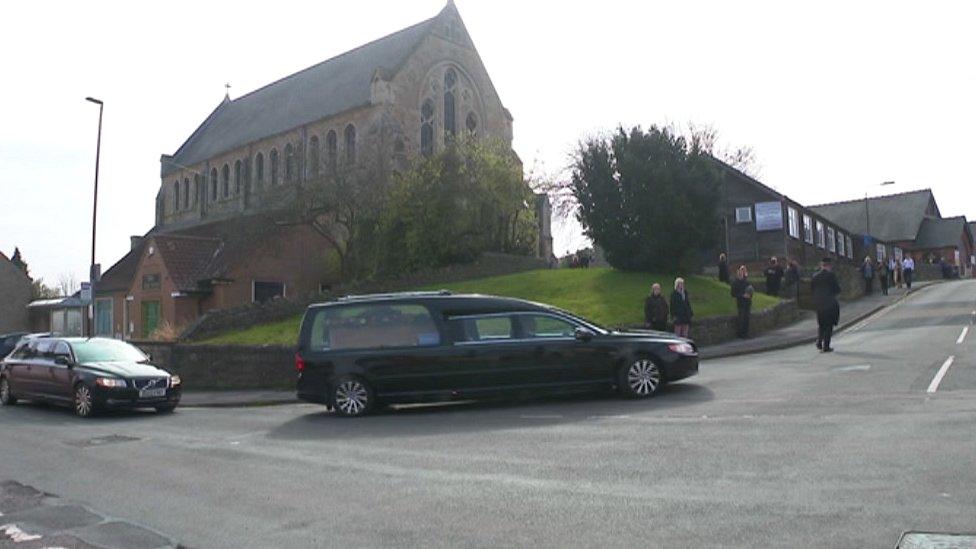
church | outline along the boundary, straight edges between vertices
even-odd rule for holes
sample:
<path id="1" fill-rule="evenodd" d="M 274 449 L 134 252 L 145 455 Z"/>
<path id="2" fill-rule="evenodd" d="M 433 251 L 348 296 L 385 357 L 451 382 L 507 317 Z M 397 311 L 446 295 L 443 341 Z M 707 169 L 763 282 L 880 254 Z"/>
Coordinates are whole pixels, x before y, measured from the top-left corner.
<path id="1" fill-rule="evenodd" d="M 306 226 L 281 224 L 272 214 L 283 197 L 329 173 L 367 169 L 378 161 L 395 170 L 406 166 L 410 158 L 436 153 L 452 136 L 465 132 L 481 138 L 493 138 L 511 146 L 513 118 L 502 102 L 452 0 L 436 16 L 322 62 L 234 99 L 227 95 L 174 153 L 161 155 L 154 228 L 142 237 L 132 237 L 130 252 L 106 272 L 96 286 L 96 334 L 134 340 L 147 337 L 166 324 L 174 328 L 186 325 L 207 311 L 280 297 L 306 297 L 338 282 L 338 272 L 321 251 L 331 243 Z M 552 253 L 547 199 L 539 197 L 540 256 L 547 257 Z"/>

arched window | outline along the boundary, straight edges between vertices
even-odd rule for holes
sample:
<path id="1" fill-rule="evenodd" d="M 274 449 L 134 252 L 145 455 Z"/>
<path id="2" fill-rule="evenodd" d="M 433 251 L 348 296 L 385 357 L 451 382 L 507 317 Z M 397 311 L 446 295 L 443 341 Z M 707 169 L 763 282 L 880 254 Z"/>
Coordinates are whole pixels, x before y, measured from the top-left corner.
<path id="1" fill-rule="evenodd" d="M 445 138 L 452 138 L 456 133 L 457 129 L 455 111 L 456 107 L 455 92 L 457 81 L 457 75 L 454 69 L 448 69 L 445 74 L 444 81 L 444 124 Z"/>
<path id="2" fill-rule="evenodd" d="M 263 186 L 264 180 L 264 161 L 263 154 L 259 152 L 256 156 L 255 161 L 256 182 L 259 187 Z"/>
<path id="3" fill-rule="evenodd" d="M 222 168 L 222 197 L 225 198 L 229 197 L 229 176 L 230 172 L 228 164 L 224 164 Z"/>
<path id="4" fill-rule="evenodd" d="M 327 135 L 326 140 L 326 144 L 328 167 L 330 171 L 335 171 L 337 164 L 338 147 L 337 140 L 337 135 L 334 130 L 330 130 Z"/>
<path id="5" fill-rule="evenodd" d="M 216 168 L 211 169 L 210 184 L 210 189 L 211 201 L 215 203 L 218 198 L 218 172 Z"/>
<path id="6" fill-rule="evenodd" d="M 285 152 L 285 183 L 291 183 L 294 181 L 295 169 L 295 162 L 294 147 L 290 143 L 286 145 Z"/>
<path id="7" fill-rule="evenodd" d="M 269 156 L 270 160 L 270 167 L 271 185 L 277 185 L 279 181 L 279 162 L 278 153 L 276 149 L 272 149 Z"/>
<path id="8" fill-rule="evenodd" d="M 430 99 L 426 99 L 422 105 L 421 110 L 421 133 L 420 137 L 421 149 L 421 155 L 430 157 L 434 151 L 434 102 Z"/>
<path id="9" fill-rule="evenodd" d="M 198 173 L 194 175 L 194 180 L 193 203 L 198 204 L 200 199 L 200 195 L 201 175 Z"/>
<path id="10" fill-rule="evenodd" d="M 179 211 L 180 209 L 180 202 L 181 194 L 180 183 L 178 179 L 174 184 L 174 212 Z"/>
<path id="11" fill-rule="evenodd" d="M 189 195 L 190 187 L 190 183 L 188 177 L 184 179 L 183 186 L 183 198 L 182 202 L 184 210 L 190 208 L 190 193 Z"/>
<path id="12" fill-rule="evenodd" d="M 243 169 L 242 162 L 238 159 L 235 163 L 234 177 L 235 189 L 235 195 L 239 195 L 241 192 L 243 180 Z"/>
<path id="13" fill-rule="evenodd" d="M 345 141 L 345 154 L 346 162 L 350 165 L 355 164 L 356 160 L 356 128 L 351 124 L 346 126 L 344 133 Z"/>
<path id="14" fill-rule="evenodd" d="M 312 136 L 309 142 L 308 165 L 309 163 L 308 171 L 312 178 L 318 177 L 320 171 L 319 160 L 319 140 L 317 136 Z"/>
<path id="15" fill-rule="evenodd" d="M 478 123 L 477 117 L 474 112 L 469 112 L 466 118 L 465 126 L 469 134 L 473 135 L 477 135 Z"/>

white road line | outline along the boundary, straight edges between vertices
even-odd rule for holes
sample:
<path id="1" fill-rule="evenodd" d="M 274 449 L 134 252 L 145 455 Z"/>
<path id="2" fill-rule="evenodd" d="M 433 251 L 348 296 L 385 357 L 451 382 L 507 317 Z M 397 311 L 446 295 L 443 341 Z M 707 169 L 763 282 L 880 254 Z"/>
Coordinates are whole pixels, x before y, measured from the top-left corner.
<path id="1" fill-rule="evenodd" d="M 941 367 L 927 389 L 927 393 L 931 394 L 936 392 L 939 386 L 946 374 L 949 368 L 953 363 L 955 358 L 954 356 L 950 356 Z"/>
<path id="2" fill-rule="evenodd" d="M 968 327 L 964 327 L 959 337 L 956 342 L 956 344 L 962 344 L 964 341 L 969 331 L 969 327 L 967 326 Z"/>

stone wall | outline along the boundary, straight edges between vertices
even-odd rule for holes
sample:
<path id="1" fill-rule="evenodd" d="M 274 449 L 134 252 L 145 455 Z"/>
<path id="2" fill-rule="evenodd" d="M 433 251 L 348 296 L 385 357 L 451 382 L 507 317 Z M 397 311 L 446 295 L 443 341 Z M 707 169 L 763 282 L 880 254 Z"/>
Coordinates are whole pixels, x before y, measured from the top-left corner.
<path id="1" fill-rule="evenodd" d="M 737 317 L 733 315 L 724 315 L 693 321 L 690 331 L 690 336 L 698 346 L 705 346 L 719 344 L 736 338 L 737 326 Z M 750 336 L 754 336 L 786 326 L 796 321 L 799 315 L 799 311 L 795 300 L 785 300 L 773 307 L 762 310 L 752 312 L 750 323 Z"/>
<path id="2" fill-rule="evenodd" d="M 191 345 L 146 341 L 132 341 L 143 351 L 152 355 L 153 363 L 182 377 L 185 390 L 295 389 L 294 348 L 276 346 L 248 347 L 217 345 Z"/>
<path id="3" fill-rule="evenodd" d="M 486 253 L 471 263 L 453 265 L 441 268 L 422 270 L 391 279 L 364 282 L 335 288 L 330 292 L 310 298 L 290 299 L 279 299 L 263 304 L 252 304 L 207 312 L 181 334 L 181 340 L 204 340 L 226 331 L 284 319 L 302 313 L 310 303 L 319 302 L 338 296 L 358 294 L 400 291 L 435 284 L 445 284 L 477 278 L 497 276 L 545 268 L 548 264 L 541 258 L 494 253 Z"/>

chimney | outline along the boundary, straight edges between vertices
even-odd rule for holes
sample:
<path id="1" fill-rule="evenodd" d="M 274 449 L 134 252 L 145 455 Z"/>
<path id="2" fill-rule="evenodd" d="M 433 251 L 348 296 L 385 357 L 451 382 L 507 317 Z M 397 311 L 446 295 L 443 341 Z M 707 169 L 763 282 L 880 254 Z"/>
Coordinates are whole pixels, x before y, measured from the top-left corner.
<path id="1" fill-rule="evenodd" d="M 130 251 L 135 249 L 143 243 L 145 237 L 139 236 L 130 236 Z"/>

